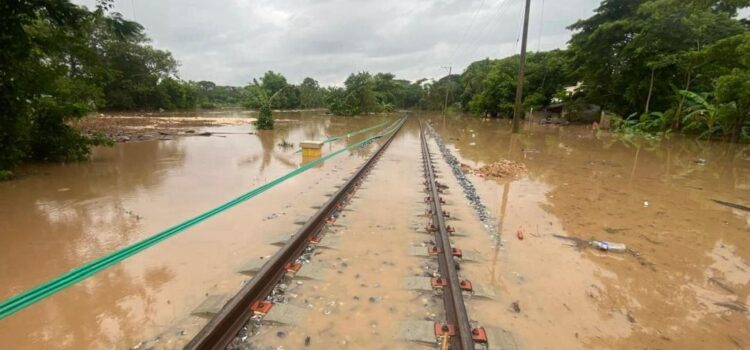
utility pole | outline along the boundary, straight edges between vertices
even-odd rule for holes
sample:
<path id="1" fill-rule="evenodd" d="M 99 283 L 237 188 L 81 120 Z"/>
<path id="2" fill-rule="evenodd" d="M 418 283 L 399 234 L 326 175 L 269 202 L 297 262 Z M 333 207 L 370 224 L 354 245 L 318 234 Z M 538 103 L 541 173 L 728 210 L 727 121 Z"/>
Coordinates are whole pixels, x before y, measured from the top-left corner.
<path id="1" fill-rule="evenodd" d="M 520 59 L 519 73 L 515 101 L 512 129 L 513 133 L 519 133 L 519 124 L 522 112 L 523 86 L 524 81 L 527 40 L 530 5 L 530 0 L 526 0 L 525 7 L 522 41 Z"/>
<path id="2" fill-rule="evenodd" d="M 445 119 L 446 114 L 447 110 L 447 106 L 449 89 L 449 85 L 446 85 L 445 99 L 443 113 L 443 119 Z M 452 72 L 452 66 L 451 66 L 446 67 L 444 66 L 440 68 L 447 69 L 448 69 L 448 74 L 446 82 L 447 84 L 451 84 L 450 83 L 449 79 Z"/>

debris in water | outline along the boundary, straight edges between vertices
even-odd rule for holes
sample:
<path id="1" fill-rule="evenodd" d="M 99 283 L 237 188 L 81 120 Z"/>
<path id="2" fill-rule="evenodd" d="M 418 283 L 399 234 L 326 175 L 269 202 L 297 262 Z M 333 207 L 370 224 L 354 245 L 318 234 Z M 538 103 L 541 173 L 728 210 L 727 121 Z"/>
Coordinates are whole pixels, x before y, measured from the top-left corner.
<path id="1" fill-rule="evenodd" d="M 717 203 L 731 208 L 750 212 L 750 207 L 734 203 L 727 202 L 719 200 L 713 199 L 713 201 Z"/>
<path id="2" fill-rule="evenodd" d="M 512 310 L 516 313 L 520 313 L 521 310 L 520 307 L 519 301 L 514 301 L 511 305 Z"/>
<path id="3" fill-rule="evenodd" d="M 743 313 L 748 311 L 747 306 L 740 302 L 714 302 L 715 305 L 724 307 L 733 311 L 741 312 Z"/>
<path id="4" fill-rule="evenodd" d="M 581 249 L 585 247 L 589 244 L 589 241 L 573 237 L 564 236 L 556 234 L 553 234 L 553 237 L 571 242 L 574 244 L 572 245 L 578 249 Z"/>
<path id="5" fill-rule="evenodd" d="M 600 250 L 621 253 L 626 252 L 627 248 L 625 244 L 605 241 L 597 241 L 593 240 L 588 243 L 592 246 Z"/>
<path id="6" fill-rule="evenodd" d="M 572 242 L 576 248 L 581 249 L 587 246 L 590 246 L 603 251 L 622 253 L 627 252 L 628 250 L 625 244 L 606 241 L 589 240 L 585 240 L 573 237 L 569 237 L 555 234 L 553 234 L 553 237 L 564 240 Z"/>
<path id="7" fill-rule="evenodd" d="M 707 281 L 711 282 L 717 286 L 721 289 L 731 294 L 733 294 L 735 293 L 733 289 L 726 285 L 727 284 L 713 277 L 711 277 L 707 279 L 709 280 Z"/>
<path id="8" fill-rule="evenodd" d="M 525 164 L 509 160 L 502 160 L 497 162 L 485 165 L 479 168 L 473 168 L 467 164 L 461 163 L 461 171 L 468 172 L 484 178 L 496 178 L 500 179 L 518 177 L 528 172 L 527 168 Z"/>
<path id="9" fill-rule="evenodd" d="M 605 226 L 604 231 L 610 234 L 616 234 L 621 232 L 627 230 L 627 228 L 616 228 L 606 227 Z"/>

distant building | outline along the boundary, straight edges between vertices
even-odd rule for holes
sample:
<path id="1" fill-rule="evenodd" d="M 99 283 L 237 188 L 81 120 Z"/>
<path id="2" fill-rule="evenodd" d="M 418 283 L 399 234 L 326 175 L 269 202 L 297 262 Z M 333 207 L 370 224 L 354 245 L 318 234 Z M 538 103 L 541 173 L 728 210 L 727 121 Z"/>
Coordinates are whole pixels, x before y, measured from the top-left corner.
<path id="1" fill-rule="evenodd" d="M 589 123 L 600 120 L 602 109 L 599 105 L 564 102 L 558 98 L 553 98 L 550 105 L 545 108 L 546 120 L 554 122 L 563 120 L 574 123 Z M 578 92 L 583 88 L 583 82 L 578 82 L 573 86 L 564 87 L 568 99 Z"/>
<path id="2" fill-rule="evenodd" d="M 565 92 L 567 97 L 571 97 L 580 90 L 583 86 L 583 82 L 577 82 L 577 84 L 573 86 L 564 87 Z M 559 98 L 555 97 L 550 101 L 554 104 L 558 104 L 563 102 L 563 100 Z"/>
<path id="3" fill-rule="evenodd" d="M 571 86 L 567 87 L 564 88 L 568 96 L 571 96 L 577 92 L 582 88 L 583 84 L 584 83 L 579 81 L 575 86 Z"/>

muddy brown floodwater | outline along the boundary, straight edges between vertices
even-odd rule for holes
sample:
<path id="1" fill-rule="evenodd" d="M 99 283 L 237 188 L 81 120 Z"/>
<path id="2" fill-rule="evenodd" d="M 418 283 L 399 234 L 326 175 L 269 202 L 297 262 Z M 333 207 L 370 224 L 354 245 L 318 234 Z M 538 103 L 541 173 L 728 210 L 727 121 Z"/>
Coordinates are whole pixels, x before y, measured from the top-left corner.
<path id="1" fill-rule="evenodd" d="M 720 143 L 707 143 L 676 135 L 660 141 L 624 140 L 605 134 L 598 137 L 587 127 L 527 126 L 526 133 L 511 137 L 508 123 L 496 120 L 434 118 L 436 129 L 461 161 L 475 167 L 505 159 L 524 163 L 529 171 L 525 177 L 509 181 L 493 181 L 472 177 L 474 183 L 501 225 L 504 245 L 498 249 L 495 266 L 488 267 L 506 305 L 518 300 L 521 312 L 515 314 L 503 309 L 490 312 L 506 327 L 516 332 L 529 349 L 584 349 L 750 349 L 750 315 L 747 310 L 750 287 L 750 213 L 717 204 L 714 199 L 748 205 L 750 201 L 750 147 Z M 635 251 L 627 254 L 604 253 L 588 248 L 578 250 L 553 234 L 589 240 L 602 240 L 623 243 Z M 525 232 L 523 241 L 516 238 L 519 228 Z"/>
<path id="2" fill-rule="evenodd" d="M 453 238 L 453 245 L 473 254 L 477 261 L 461 263 L 460 275 L 493 291 L 495 298 L 466 298 L 470 320 L 511 331 L 525 349 L 750 349 L 750 213 L 718 204 L 713 199 L 750 206 L 750 149 L 733 144 L 699 142 L 677 135 L 659 141 L 624 140 L 605 133 L 597 136 L 587 127 L 526 125 L 526 132 L 512 137 L 508 122 L 456 116 L 420 115 L 420 120 L 430 120 L 446 145 L 461 162 L 474 169 L 509 160 L 526 168 L 513 178 L 486 178 L 468 174 L 499 230 L 501 241 L 494 240 L 479 220 L 432 138 L 430 144 L 451 216 L 449 223 L 462 235 Z M 96 149 L 91 161 L 67 164 L 24 165 L 18 179 L 0 184 L 0 300 L 14 295 L 102 255 L 132 243 L 211 208 L 300 166 L 301 154 L 278 144 L 338 135 L 378 123 L 384 117 L 336 118 L 313 112 L 277 114 L 277 130 L 251 135 L 249 123 L 195 128 L 215 132 L 211 137 L 176 137 L 172 140 L 120 143 L 111 148 Z M 189 315 L 209 295 L 233 295 L 249 277 L 237 272 L 247 261 L 275 253 L 274 239 L 297 230 L 295 223 L 307 219 L 369 154 L 376 145 L 343 154 L 244 203 L 53 296 L 0 321 L 0 349 L 76 349 L 181 348 L 207 320 Z M 337 237 L 338 247 L 319 251 L 310 263 L 325 267 L 324 279 L 293 282 L 289 303 L 309 310 L 296 326 L 264 325 L 248 342 L 276 348 L 351 349 L 416 348 L 398 339 L 399 323 L 405 320 L 438 320 L 443 317 L 440 298 L 401 289 L 403 278 L 425 275 L 435 264 L 407 253 L 429 243 L 425 222 L 417 115 L 412 116 L 365 181 L 330 234 Z M 601 252 L 555 236 L 625 243 L 631 250 L 625 253 Z M 362 139 L 366 134 L 325 145 L 324 154 Z M 207 117 L 244 117 L 218 113 Z"/>
<path id="3" fill-rule="evenodd" d="M 250 135 L 251 124 L 214 127 L 205 130 L 223 133 L 208 137 L 179 137 L 172 140 L 119 143 L 113 147 L 95 149 L 91 161 L 66 164 L 31 164 L 20 169 L 18 179 L 0 184 L 0 300 L 12 296 L 89 261 L 142 239 L 212 208 L 300 166 L 303 157 L 295 149 L 278 145 L 284 141 L 297 145 L 301 141 L 339 135 L 379 123 L 384 117 L 334 118 L 312 113 L 277 113 L 277 130 Z M 370 152 L 372 147 L 344 153 L 224 213 L 186 231 L 53 296 L 0 321 L 0 349 L 127 349 L 162 334 L 181 335 L 180 339 L 189 339 L 201 321 L 183 322 L 208 294 L 233 294 L 248 277 L 235 272 L 251 257 L 271 255 L 278 247 L 266 244 L 271 237 L 295 231 L 295 221 L 306 220 L 327 197 Z M 324 147 L 324 152 L 339 149 L 373 133 L 334 142 Z"/>

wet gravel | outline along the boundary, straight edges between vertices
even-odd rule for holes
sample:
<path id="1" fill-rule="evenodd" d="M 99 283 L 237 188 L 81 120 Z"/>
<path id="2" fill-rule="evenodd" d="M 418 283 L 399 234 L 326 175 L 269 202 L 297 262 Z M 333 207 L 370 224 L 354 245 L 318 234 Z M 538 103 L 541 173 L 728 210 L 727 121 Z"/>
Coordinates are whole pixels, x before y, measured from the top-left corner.
<path id="1" fill-rule="evenodd" d="M 495 220 L 489 213 L 486 207 L 483 203 L 476 189 L 471 181 L 461 169 L 461 162 L 456 158 L 445 144 L 439 134 L 433 129 L 431 125 L 427 124 L 427 129 L 429 134 L 436 142 L 444 159 L 450 166 L 454 175 L 462 189 L 467 199 L 485 228 L 494 240 L 500 241 L 500 239 Z"/>

